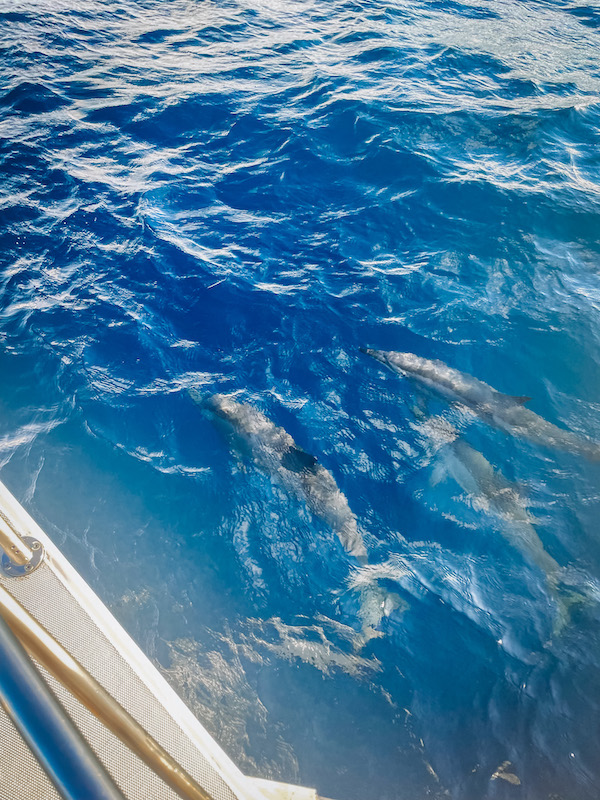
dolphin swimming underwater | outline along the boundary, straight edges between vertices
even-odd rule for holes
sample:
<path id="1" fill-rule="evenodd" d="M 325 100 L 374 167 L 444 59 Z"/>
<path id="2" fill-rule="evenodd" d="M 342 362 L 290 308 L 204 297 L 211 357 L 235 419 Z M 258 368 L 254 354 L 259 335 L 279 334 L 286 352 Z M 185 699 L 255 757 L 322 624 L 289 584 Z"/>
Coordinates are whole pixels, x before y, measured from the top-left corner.
<path id="1" fill-rule="evenodd" d="M 553 633 L 559 633 L 568 622 L 570 609 L 573 604 L 582 600 L 581 596 L 572 592 L 561 593 L 559 587 L 563 581 L 565 571 L 547 551 L 536 530 L 519 487 L 511 482 L 486 459 L 484 455 L 459 437 L 458 431 L 444 418 L 432 417 L 419 425 L 420 431 L 438 440 L 446 441 L 439 450 L 431 481 L 434 485 L 448 478 L 452 479 L 480 509 L 494 514 L 502 520 L 501 534 L 512 547 L 518 550 L 526 561 L 536 567 L 544 574 L 548 591 L 558 610 L 558 614 Z"/>
<path id="2" fill-rule="evenodd" d="M 207 409 L 217 418 L 226 421 L 236 436 L 240 438 L 256 465 L 268 474 L 290 494 L 305 504 L 313 514 L 326 522 L 335 532 L 346 552 L 362 566 L 368 565 L 368 555 L 355 514 L 351 511 L 347 499 L 338 487 L 332 474 L 319 463 L 317 459 L 298 446 L 286 430 L 276 425 L 260 411 L 248 404 L 238 402 L 232 395 L 220 394 L 204 397 L 193 390 L 189 393 L 195 402 Z M 383 616 L 387 616 L 402 603 L 399 597 L 376 586 L 366 586 L 359 589 L 360 603 L 359 616 L 363 624 L 363 644 L 371 638 L 382 635 L 376 628 Z"/>
<path id="3" fill-rule="evenodd" d="M 409 353 L 361 348 L 361 350 L 399 374 L 410 377 L 423 387 L 453 403 L 459 403 L 471 409 L 487 423 L 512 435 L 518 436 L 540 445 L 554 448 L 583 456 L 591 461 L 600 461 L 600 444 L 559 427 L 524 406 L 529 397 L 508 395 L 497 391 L 487 384 L 438 360 L 431 360 Z"/>

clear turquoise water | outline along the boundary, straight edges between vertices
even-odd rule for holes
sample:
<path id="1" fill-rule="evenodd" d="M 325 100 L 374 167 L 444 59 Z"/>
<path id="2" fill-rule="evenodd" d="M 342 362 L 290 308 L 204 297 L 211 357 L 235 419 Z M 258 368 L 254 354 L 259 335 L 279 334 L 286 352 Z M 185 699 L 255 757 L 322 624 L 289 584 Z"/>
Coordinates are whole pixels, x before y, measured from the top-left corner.
<path id="1" fill-rule="evenodd" d="M 441 360 L 510 394 L 531 396 L 531 409 L 559 426 L 600 441 L 600 80 L 599 11 L 587 2 L 295 2 L 43 2 L 2 2 L 0 129 L 1 351 L 0 476 L 59 545 L 234 759 L 249 773 L 310 785 L 338 800 L 395 800 L 431 797 L 596 800 L 600 792 L 600 611 L 599 466 L 511 436 L 434 398 L 424 412 L 414 386 L 359 353 L 359 346 L 406 351 Z M 355 652 L 356 592 L 348 588 L 357 569 L 329 527 L 229 444 L 186 392 L 231 392 L 269 416 L 330 471 L 360 522 L 373 563 L 386 565 L 386 583 L 410 607 L 382 621 L 382 636 Z M 459 484 L 456 471 L 438 481 L 454 452 L 427 417 L 443 417 L 515 493 L 508 513 L 499 514 L 481 487 Z M 540 568 L 514 544 L 528 524 L 584 601 L 571 607 L 568 624 L 556 633 L 557 604 Z"/>

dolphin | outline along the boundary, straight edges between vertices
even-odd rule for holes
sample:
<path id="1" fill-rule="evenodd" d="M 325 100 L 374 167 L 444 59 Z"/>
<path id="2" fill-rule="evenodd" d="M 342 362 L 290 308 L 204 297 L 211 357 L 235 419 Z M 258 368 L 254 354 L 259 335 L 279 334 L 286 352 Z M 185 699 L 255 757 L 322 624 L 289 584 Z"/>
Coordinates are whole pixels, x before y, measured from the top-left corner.
<path id="1" fill-rule="evenodd" d="M 582 600 L 579 595 L 572 593 L 563 594 L 558 590 L 563 580 L 564 569 L 546 550 L 534 526 L 534 520 L 527 510 L 526 504 L 518 486 L 511 482 L 486 459 L 484 455 L 459 437 L 458 431 L 443 418 L 432 417 L 419 426 L 421 431 L 430 434 L 435 440 L 445 442 L 440 449 L 442 456 L 435 465 L 431 480 L 434 485 L 449 477 L 468 495 L 477 507 L 494 514 L 502 520 L 501 533 L 508 543 L 520 552 L 526 561 L 539 569 L 544 575 L 549 594 L 555 603 L 558 613 L 553 632 L 558 634 L 568 622 L 571 605 Z"/>
<path id="2" fill-rule="evenodd" d="M 600 461 L 600 444 L 559 427 L 524 406 L 531 398 L 524 396 L 514 396 L 501 393 L 485 383 L 438 360 L 431 360 L 409 353 L 361 348 L 361 350 L 399 374 L 411 378 L 424 388 L 453 403 L 461 404 L 469 408 L 487 423 L 505 432 L 528 440 L 536 444 L 569 452 L 583 456 L 591 461 Z"/>
<path id="3" fill-rule="evenodd" d="M 260 411 L 248 404 L 239 402 L 231 395 L 217 394 L 204 398 L 192 389 L 190 393 L 195 402 L 207 409 L 217 418 L 225 421 L 241 442 L 257 466 L 269 475 L 291 495 L 305 504 L 315 516 L 324 520 L 333 530 L 347 553 L 363 566 L 368 564 L 368 553 L 355 515 L 351 510 L 346 497 L 339 489 L 332 474 L 319 463 L 316 457 L 308 453 L 296 444 L 291 435 L 283 428 L 276 425 Z M 381 634 L 375 630 L 384 616 L 388 616 L 400 603 L 400 598 L 377 587 L 361 587 L 359 591 L 360 601 L 359 617 L 363 623 L 363 643 Z"/>

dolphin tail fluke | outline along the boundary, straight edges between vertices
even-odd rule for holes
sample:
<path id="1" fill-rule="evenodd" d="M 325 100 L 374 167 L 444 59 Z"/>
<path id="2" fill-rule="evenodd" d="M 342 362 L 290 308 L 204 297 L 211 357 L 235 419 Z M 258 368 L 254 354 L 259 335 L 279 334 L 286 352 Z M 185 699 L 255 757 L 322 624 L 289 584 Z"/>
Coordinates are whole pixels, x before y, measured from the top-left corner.
<path id="1" fill-rule="evenodd" d="M 415 402 L 410 408 L 413 415 L 417 420 L 421 421 L 425 419 L 427 415 L 426 409 L 424 407 L 422 403 Z"/>
<path id="2" fill-rule="evenodd" d="M 387 591 L 382 589 L 381 600 L 381 617 L 389 617 L 393 612 L 399 610 L 401 614 L 408 609 L 408 604 L 396 593 Z M 354 642 L 354 649 L 358 652 L 364 647 L 373 639 L 384 637 L 385 633 L 377 627 L 372 624 L 365 624 L 356 638 Z"/>
<path id="3" fill-rule="evenodd" d="M 586 451 L 585 455 L 588 461 L 595 463 L 600 463 L 600 446 L 592 446 Z"/>
<path id="4" fill-rule="evenodd" d="M 576 568 L 570 567 L 560 568 L 559 573 L 548 583 L 557 607 L 557 613 L 553 628 L 553 637 L 559 636 L 570 623 L 574 612 L 582 606 L 595 602 L 600 602 L 600 586 L 596 585 L 589 577 Z"/>
<path id="5" fill-rule="evenodd" d="M 590 601 L 581 593 L 574 591 L 569 592 L 559 594 L 555 597 L 557 608 L 557 613 L 554 622 L 552 633 L 553 639 L 561 635 L 566 628 L 570 624 L 573 612 L 576 608 Z"/>
<path id="6" fill-rule="evenodd" d="M 360 652 L 366 645 L 370 641 L 376 638 L 380 638 L 384 636 L 383 632 L 374 628 L 371 626 L 366 626 L 356 636 L 353 643 L 353 648 L 356 653 Z"/>
<path id="7" fill-rule="evenodd" d="M 387 592 L 384 597 L 383 604 L 384 616 L 390 616 L 395 611 L 401 609 L 402 613 L 408 608 L 408 604 L 395 592 Z"/>
<path id="8" fill-rule="evenodd" d="M 371 639 L 383 637 L 384 633 L 380 628 L 383 618 L 388 617 L 399 608 L 403 613 L 408 607 L 407 603 L 398 595 L 383 588 L 376 580 L 359 588 L 359 601 L 360 605 L 359 616 L 362 622 L 362 628 L 355 641 L 355 649 L 362 649 Z"/>
<path id="9" fill-rule="evenodd" d="M 600 604 L 600 582 L 580 568 L 573 566 L 561 567 L 558 573 L 554 584 L 565 597 L 571 595 L 582 598 L 580 602 L 594 603 Z"/>

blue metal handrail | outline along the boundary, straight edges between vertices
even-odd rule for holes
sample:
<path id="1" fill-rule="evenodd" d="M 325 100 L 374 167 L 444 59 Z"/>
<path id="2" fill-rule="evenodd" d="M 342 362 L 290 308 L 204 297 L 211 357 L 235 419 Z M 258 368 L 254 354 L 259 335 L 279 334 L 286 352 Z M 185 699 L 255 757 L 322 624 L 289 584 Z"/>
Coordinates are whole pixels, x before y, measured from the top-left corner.
<path id="1" fill-rule="evenodd" d="M 5 588 L 0 585 L 0 614 L 29 654 L 37 661 L 118 738 L 184 800 L 213 800 L 212 796 L 172 757 L 170 753 L 139 724 L 106 690 Z"/>
<path id="2" fill-rule="evenodd" d="M 63 800 L 125 800 L 124 796 L 65 711 L 4 619 L 0 615 L 0 703 L 50 779 Z M 21 769 L 21 765 L 15 763 L 15 769 Z M 23 780 L 27 782 L 27 776 L 23 774 Z"/>

